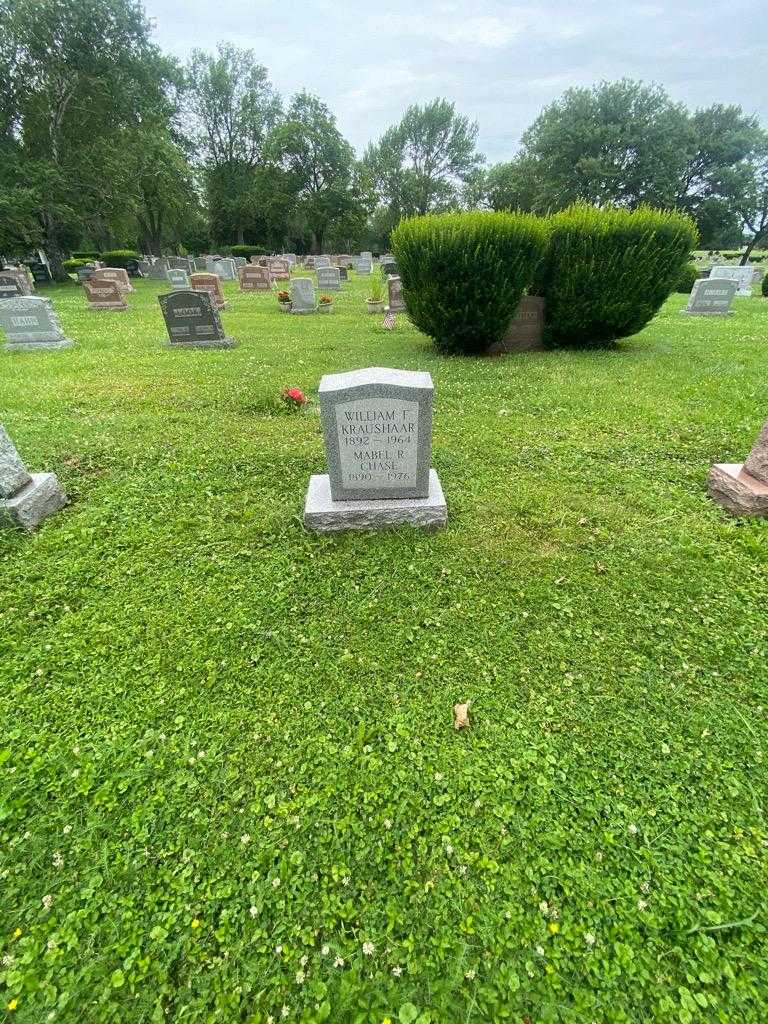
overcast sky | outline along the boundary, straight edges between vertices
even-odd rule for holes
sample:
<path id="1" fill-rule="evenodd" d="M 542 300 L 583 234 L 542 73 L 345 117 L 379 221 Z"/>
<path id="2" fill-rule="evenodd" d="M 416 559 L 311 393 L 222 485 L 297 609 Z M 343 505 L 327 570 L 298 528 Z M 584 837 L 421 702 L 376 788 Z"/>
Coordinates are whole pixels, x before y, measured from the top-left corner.
<path id="1" fill-rule="evenodd" d="M 193 47 L 212 49 L 222 39 L 253 50 L 284 98 L 304 88 L 318 95 L 336 115 L 341 130 L 358 152 L 398 119 L 409 104 L 443 96 L 455 102 L 459 110 L 479 122 L 478 148 L 493 162 L 513 156 L 522 133 L 543 107 L 569 87 L 626 77 L 662 83 L 674 99 L 696 108 L 716 102 L 737 103 L 768 122 L 768 6 L 759 0 L 643 2 L 577 0 L 516 4 L 487 0 L 358 0 L 144 0 L 148 15 L 155 21 L 157 40 L 164 50 L 184 59 Z"/>

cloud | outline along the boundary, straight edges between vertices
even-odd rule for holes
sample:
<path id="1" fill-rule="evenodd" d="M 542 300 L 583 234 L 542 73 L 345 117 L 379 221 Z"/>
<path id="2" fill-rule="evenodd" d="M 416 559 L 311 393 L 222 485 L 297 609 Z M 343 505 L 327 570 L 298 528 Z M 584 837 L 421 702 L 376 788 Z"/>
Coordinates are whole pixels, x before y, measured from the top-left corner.
<path id="1" fill-rule="evenodd" d="M 508 3 L 503 0 L 415 0 L 335 0 L 229 0 L 220 6 L 207 0 L 144 0 L 149 14 L 156 20 L 158 44 L 181 58 L 194 46 L 212 49 L 218 39 L 253 48 L 281 93 L 288 97 L 303 87 L 317 94 L 337 115 L 339 126 L 358 152 L 400 118 L 407 105 L 441 96 L 455 102 L 459 110 L 480 123 L 479 146 L 491 161 L 511 158 L 523 132 L 542 109 L 569 88 L 627 76 L 664 84 L 674 99 L 695 107 L 717 102 L 738 103 L 768 120 L 768 80 L 763 72 L 767 55 L 761 6 L 752 0 L 730 0 L 726 18 L 721 8 L 702 6 L 699 0 L 678 0 L 674 5 L 635 0 L 610 5 L 601 0 L 547 0 L 536 3 Z"/>

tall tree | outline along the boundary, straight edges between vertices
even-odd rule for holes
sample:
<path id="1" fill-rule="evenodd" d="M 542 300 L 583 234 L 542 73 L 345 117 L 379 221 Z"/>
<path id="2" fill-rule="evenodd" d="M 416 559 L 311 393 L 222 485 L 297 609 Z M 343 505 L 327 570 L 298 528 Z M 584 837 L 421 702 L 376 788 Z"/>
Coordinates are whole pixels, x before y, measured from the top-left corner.
<path id="1" fill-rule="evenodd" d="M 60 259 L 67 244 L 83 230 L 90 212 L 99 205 L 104 213 L 108 198 L 116 212 L 126 199 L 111 188 L 104 174 L 108 139 L 118 144 L 123 131 L 139 122 L 148 113 L 161 116 L 167 105 L 166 87 L 173 75 L 172 66 L 150 41 L 150 27 L 138 0 L 105 0 L 96 7 L 64 0 L 6 0 L 2 20 L 5 41 L 2 52 L 13 54 L 6 87 L 16 109 L 4 115 L 7 136 L 12 136 L 23 159 L 25 184 L 35 192 L 40 241 L 46 249 L 55 278 L 65 279 Z"/>
<path id="2" fill-rule="evenodd" d="M 295 197 L 295 215 L 303 219 L 310 237 L 312 252 L 321 252 L 329 232 L 344 222 L 347 231 L 352 223 L 363 223 L 367 211 L 365 198 L 356 187 L 354 151 L 338 130 L 335 119 L 326 105 L 313 95 L 302 92 L 293 98 L 282 123 L 275 129 L 270 140 L 269 152 L 274 164 L 286 173 Z"/>
<path id="3" fill-rule="evenodd" d="M 266 68 L 257 62 L 254 51 L 240 49 L 230 44 L 219 44 L 215 55 L 199 50 L 193 51 L 187 70 L 190 129 L 200 148 L 204 163 L 209 204 L 216 231 L 220 233 L 222 241 L 235 237 L 242 243 L 246 225 L 252 213 L 251 194 L 256 169 L 264 165 L 265 143 L 281 117 L 281 100 L 270 83 Z"/>
<path id="4" fill-rule="evenodd" d="M 389 229 L 393 228 L 401 217 L 454 207 L 459 204 L 463 182 L 471 178 L 483 161 L 476 151 L 477 124 L 456 112 L 455 105 L 443 99 L 437 99 L 425 105 L 413 105 L 407 109 L 401 121 L 387 130 L 377 143 L 369 145 L 362 159 L 369 171 L 380 202 L 389 212 Z"/>
<path id="5" fill-rule="evenodd" d="M 764 131 L 750 158 L 722 174 L 719 186 L 721 196 L 727 205 L 736 212 L 739 218 L 742 231 L 750 236 L 741 259 L 742 266 L 746 264 L 753 249 L 768 240 L 768 133 Z"/>
<path id="6" fill-rule="evenodd" d="M 597 204 L 611 203 L 632 208 L 642 203 L 663 207 L 672 206 L 690 147 L 691 129 L 685 107 L 672 102 L 661 87 L 625 79 L 614 83 L 604 82 L 590 89 L 578 88 L 568 90 L 563 97 L 544 109 L 523 136 L 523 151 L 530 160 L 528 167 L 538 183 L 537 208 L 559 209 L 578 199 Z"/>

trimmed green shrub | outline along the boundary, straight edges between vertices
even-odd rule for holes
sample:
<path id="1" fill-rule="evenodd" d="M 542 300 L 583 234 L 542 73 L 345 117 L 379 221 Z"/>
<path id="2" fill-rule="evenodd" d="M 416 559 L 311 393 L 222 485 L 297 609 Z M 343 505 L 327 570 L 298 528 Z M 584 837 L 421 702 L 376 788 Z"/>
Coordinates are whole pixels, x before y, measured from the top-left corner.
<path id="1" fill-rule="evenodd" d="M 249 260 L 251 256 L 259 256 L 266 255 L 267 251 L 265 247 L 258 245 L 234 245 L 230 247 L 230 252 L 233 257 L 242 257 Z"/>
<path id="2" fill-rule="evenodd" d="M 549 218 L 550 243 L 542 271 L 537 277 L 536 290 L 546 298 L 545 341 L 551 346 L 602 347 L 620 338 L 637 333 L 649 322 L 676 286 L 682 267 L 688 260 L 697 240 L 696 227 L 687 215 L 642 207 L 634 211 L 614 208 L 599 209 L 585 204 L 576 204 Z"/>
<path id="3" fill-rule="evenodd" d="M 76 260 L 80 260 L 84 262 L 88 262 L 100 260 L 101 254 L 97 251 L 77 251 L 71 253 L 71 259 Z"/>
<path id="4" fill-rule="evenodd" d="M 134 250 L 124 249 L 119 249 L 105 252 L 101 255 L 100 259 L 107 267 L 126 268 L 128 261 L 141 259 L 141 254 Z"/>
<path id="5" fill-rule="evenodd" d="M 409 317 L 418 328 L 432 338 L 440 351 L 451 354 L 482 354 L 503 337 L 519 303 L 546 251 L 547 227 L 541 219 L 529 214 L 501 212 L 464 212 L 413 217 L 400 222 L 391 235 L 391 247 L 398 266 Z"/>
<path id="6" fill-rule="evenodd" d="M 80 258 L 73 258 L 62 261 L 62 266 L 65 272 L 69 274 L 75 273 L 77 268 L 84 266 L 94 261 L 90 259 Z"/>
<path id="7" fill-rule="evenodd" d="M 695 283 L 698 278 L 698 271 L 696 265 L 691 262 L 687 262 L 679 271 L 675 287 L 675 291 L 679 293 L 689 294 L 693 288 Z"/>
<path id="8" fill-rule="evenodd" d="M 762 278 L 761 290 L 762 296 L 768 298 L 768 273 Z"/>

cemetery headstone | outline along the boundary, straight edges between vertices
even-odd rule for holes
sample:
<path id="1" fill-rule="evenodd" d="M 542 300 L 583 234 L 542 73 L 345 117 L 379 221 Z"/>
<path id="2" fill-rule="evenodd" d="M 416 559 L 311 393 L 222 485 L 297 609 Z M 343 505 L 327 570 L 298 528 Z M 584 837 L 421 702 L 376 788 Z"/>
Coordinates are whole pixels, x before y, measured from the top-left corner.
<path id="1" fill-rule="evenodd" d="M 269 261 L 268 266 L 272 273 L 274 280 L 291 280 L 290 267 L 288 261 L 281 258 L 275 258 Z"/>
<path id="2" fill-rule="evenodd" d="M 143 277 L 144 275 L 140 265 L 141 261 L 134 259 L 128 259 L 126 262 L 126 271 L 129 278 L 138 277 Z"/>
<path id="3" fill-rule="evenodd" d="M 361 251 L 360 257 L 366 260 L 367 262 L 372 263 L 373 259 L 373 254 L 369 251 Z"/>
<path id="4" fill-rule="evenodd" d="M 0 327 L 7 337 L 6 350 L 35 350 L 68 348 L 74 344 L 72 340 L 66 337 L 50 299 L 34 296 L 23 296 L 0 303 Z"/>
<path id="5" fill-rule="evenodd" d="M 340 281 L 344 282 L 349 280 L 348 270 L 347 270 L 346 266 L 341 266 L 338 268 L 339 272 Z"/>
<path id="6" fill-rule="evenodd" d="M 737 282 L 733 280 L 727 280 L 710 277 L 696 280 L 691 291 L 687 307 L 681 311 L 687 315 L 726 316 L 734 315 L 730 307 L 737 290 Z"/>
<path id="7" fill-rule="evenodd" d="M 329 268 L 331 264 L 330 256 L 326 255 L 320 255 L 315 258 L 314 264 L 315 270 L 323 268 Z"/>
<path id="8" fill-rule="evenodd" d="M 389 277 L 387 281 L 389 304 L 385 309 L 385 313 L 407 312 L 402 293 L 402 283 L 400 277 Z"/>
<path id="9" fill-rule="evenodd" d="M 168 269 L 167 274 L 168 283 L 175 290 L 188 290 L 191 288 L 189 276 L 186 270 L 176 269 Z"/>
<path id="10" fill-rule="evenodd" d="M 219 311 L 227 308 L 227 303 L 221 289 L 220 280 L 216 274 L 207 273 L 191 274 L 190 281 L 193 290 L 205 292 L 209 293 L 212 297 L 216 306 Z"/>
<path id="11" fill-rule="evenodd" d="M 338 268 L 329 266 L 327 267 L 318 267 L 316 271 L 317 273 L 317 283 L 319 291 L 336 291 L 340 290 L 340 277 Z"/>
<path id="12" fill-rule="evenodd" d="M 11 440 L 5 428 L 0 424 L 0 526 L 19 526 L 28 530 L 36 528 L 44 519 L 64 506 L 67 500 L 54 473 L 30 473 Z"/>
<path id="13" fill-rule="evenodd" d="M 2 272 L 4 276 L 10 276 L 16 280 L 20 292 L 22 296 L 31 296 L 33 293 L 33 285 L 26 267 L 7 267 Z"/>
<path id="14" fill-rule="evenodd" d="M 142 259 L 138 261 L 138 266 L 139 272 L 142 277 L 146 277 L 150 276 L 151 272 L 151 268 L 152 264 L 148 261 Z"/>
<path id="15" fill-rule="evenodd" d="M 291 283 L 291 313 L 295 313 L 299 314 L 316 312 L 317 306 L 315 299 L 315 293 L 314 284 L 312 280 L 308 278 L 294 278 Z"/>
<path id="16" fill-rule="evenodd" d="M 167 260 L 168 269 L 173 270 L 183 270 L 188 273 L 190 270 L 190 260 L 185 257 L 169 257 Z"/>
<path id="17" fill-rule="evenodd" d="M 0 272 L 0 300 L 15 298 L 23 295 L 15 277 Z"/>
<path id="18" fill-rule="evenodd" d="M 35 284 L 44 284 L 52 281 L 52 276 L 49 268 L 47 264 L 41 261 L 36 261 L 30 264 L 30 270 Z"/>
<path id="19" fill-rule="evenodd" d="M 203 257 L 199 257 L 192 260 L 192 265 L 191 272 L 206 272 L 206 259 Z"/>
<path id="20" fill-rule="evenodd" d="M 735 515 L 768 516 L 768 422 L 766 422 L 754 446 L 743 464 L 716 464 L 711 467 L 708 478 L 707 487 L 709 496 L 728 511 Z"/>
<path id="21" fill-rule="evenodd" d="M 445 525 L 448 510 L 437 473 L 431 467 L 433 384 L 429 373 L 376 367 L 323 376 L 319 391 L 328 473 L 311 477 L 305 501 L 304 526 L 317 532 L 384 528 L 406 524 L 429 528 Z"/>
<path id="22" fill-rule="evenodd" d="M 233 260 L 236 271 L 247 265 L 247 260 L 243 257 L 234 257 Z"/>
<path id="23" fill-rule="evenodd" d="M 269 268 L 251 265 L 247 265 L 240 270 L 239 275 L 240 287 L 241 291 L 271 291 L 272 285 L 272 277 Z"/>
<path id="24" fill-rule="evenodd" d="M 157 296 L 159 301 L 172 347 L 231 348 L 236 344 L 234 339 L 225 335 L 220 316 L 212 295 L 205 291 L 186 290 Z"/>
<path id="25" fill-rule="evenodd" d="M 231 258 L 224 258 L 214 261 L 213 268 L 213 272 L 217 274 L 222 281 L 233 281 L 237 279 L 236 270 L 234 262 Z"/>
<path id="26" fill-rule="evenodd" d="M 89 302 L 89 308 L 98 310 L 126 311 L 128 307 L 121 291 L 116 281 L 110 280 L 100 280 L 94 275 L 82 283 Z"/>
<path id="27" fill-rule="evenodd" d="M 96 271 L 95 277 L 102 281 L 114 281 L 118 286 L 122 293 L 129 293 L 135 291 L 129 280 L 127 271 L 123 268 L 101 268 Z"/>
<path id="28" fill-rule="evenodd" d="M 372 271 L 372 262 L 364 256 L 360 256 L 355 259 L 354 264 L 354 269 L 358 275 L 369 275 Z"/>
<path id="29" fill-rule="evenodd" d="M 753 273 L 752 267 L 748 266 L 725 266 L 720 265 L 713 266 L 710 275 L 710 280 L 716 279 L 725 280 L 734 280 L 737 284 L 737 288 L 736 297 L 750 297 L 752 293 Z"/>
<path id="30" fill-rule="evenodd" d="M 545 299 L 538 296 L 523 296 L 502 340 L 489 348 L 488 355 L 496 355 L 513 352 L 539 350 L 544 348 L 543 340 L 545 316 Z"/>

